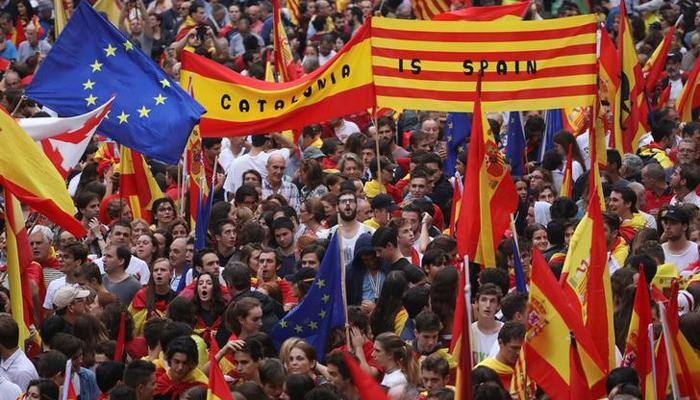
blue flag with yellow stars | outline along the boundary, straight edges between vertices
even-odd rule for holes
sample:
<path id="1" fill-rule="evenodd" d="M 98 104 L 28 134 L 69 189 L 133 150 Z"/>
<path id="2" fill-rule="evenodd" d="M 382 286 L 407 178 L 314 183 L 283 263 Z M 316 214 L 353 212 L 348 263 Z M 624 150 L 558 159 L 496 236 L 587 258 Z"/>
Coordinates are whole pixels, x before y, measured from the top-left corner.
<path id="1" fill-rule="evenodd" d="M 464 148 L 471 131 L 471 114 L 463 113 L 447 113 L 445 130 L 447 141 L 447 157 L 444 164 L 444 171 L 447 176 L 454 176 L 456 163 L 459 151 L 460 148 Z"/>
<path id="2" fill-rule="evenodd" d="M 191 130 L 198 121 L 204 109 L 133 43 L 85 2 L 81 2 L 75 11 L 50 52 L 41 65 L 26 92 L 29 97 L 54 110 L 61 116 L 75 116 L 91 111 L 108 101 L 112 95 L 117 95 L 110 112 L 99 128 L 98 132 L 113 139 L 119 143 L 165 163 L 175 164 L 179 161 Z"/>
<path id="3" fill-rule="evenodd" d="M 511 166 L 511 172 L 512 176 L 523 176 L 525 173 L 525 162 L 526 140 L 521 120 L 519 111 L 509 112 L 509 116 L 507 132 L 506 155 L 506 159 Z"/>
<path id="4" fill-rule="evenodd" d="M 333 328 L 345 325 L 345 311 L 342 297 L 340 251 L 338 232 L 331 239 L 322 261 L 315 279 L 305 298 L 281 320 L 275 326 L 269 334 L 278 348 L 287 339 L 291 337 L 297 337 L 301 338 L 314 347 L 320 361 L 326 353 L 327 340 Z"/>

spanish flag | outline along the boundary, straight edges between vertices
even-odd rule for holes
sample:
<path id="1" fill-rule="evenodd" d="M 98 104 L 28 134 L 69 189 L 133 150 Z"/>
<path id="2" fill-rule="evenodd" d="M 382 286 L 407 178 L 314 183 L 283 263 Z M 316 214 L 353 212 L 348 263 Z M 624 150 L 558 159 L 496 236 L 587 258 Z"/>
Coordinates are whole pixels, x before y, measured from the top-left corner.
<path id="1" fill-rule="evenodd" d="M 114 361 L 123 362 L 126 342 L 126 317 L 125 312 L 121 312 L 120 315 L 119 326 L 116 341 L 114 353 Z"/>
<path id="2" fill-rule="evenodd" d="M 639 64 L 634 41 L 632 37 L 630 24 L 627 18 L 625 3 L 620 1 L 618 45 L 618 50 L 621 67 L 621 95 L 620 111 L 619 115 L 623 132 L 622 154 L 627 153 L 634 153 L 638 148 L 641 137 L 647 133 L 646 122 L 648 111 L 641 68 Z"/>
<path id="3" fill-rule="evenodd" d="M 55 223 L 72 233 L 77 237 L 82 237 L 85 233 L 85 229 L 73 216 L 75 209 L 73 202 L 66 188 L 63 178 L 40 148 L 17 124 L 6 112 L 0 110 L 0 148 L 5 150 L 0 152 L 0 185 L 11 192 L 22 204 L 26 205 L 48 217 Z"/>
<path id="4" fill-rule="evenodd" d="M 608 104 L 613 121 L 613 125 L 611 135 L 611 147 L 617 149 L 620 154 L 624 154 L 622 130 L 619 117 L 621 92 L 620 87 L 620 69 L 619 56 L 615 46 L 606 29 L 601 27 L 600 46 L 600 53 L 598 61 L 598 71 L 600 91 L 600 98 Z M 599 130 L 604 134 L 606 130 Z M 599 118 L 603 113 L 598 113 Z"/>
<path id="5" fill-rule="evenodd" d="M 453 359 L 457 360 L 455 391 L 455 398 L 468 400 L 472 398 L 472 385 L 471 381 L 472 359 L 472 355 L 470 341 L 470 326 L 467 307 L 472 305 L 467 305 L 465 295 L 465 290 L 468 277 L 466 277 L 464 268 L 459 275 L 459 282 L 458 293 L 453 321 L 452 340 L 450 344 L 450 349 Z"/>
<path id="6" fill-rule="evenodd" d="M 475 104 L 464 185 L 474 189 L 463 192 L 457 229 L 457 244 L 459 255 L 469 255 L 469 260 L 487 267 L 496 267 L 495 252 L 510 222 L 510 214 L 517 210 L 518 196 L 508 168 L 498 148 L 489 124 L 482 114 L 480 99 L 478 95 Z"/>
<path id="7" fill-rule="evenodd" d="M 274 58 L 277 70 L 280 75 L 282 82 L 287 82 L 295 80 L 297 77 L 297 68 L 289 43 L 285 27 L 282 22 L 279 0 L 273 0 L 273 14 L 274 48 L 275 56 Z"/>
<path id="8" fill-rule="evenodd" d="M 25 340 L 30 337 L 30 330 L 34 322 L 32 306 L 32 297 L 28 285 L 28 280 L 21 278 L 24 271 L 33 260 L 24 218 L 20 204 L 13 194 L 5 188 L 4 192 L 5 204 L 7 263 L 7 270 L 10 294 L 11 313 L 19 327 L 19 346 L 24 349 Z"/>
<path id="9" fill-rule="evenodd" d="M 523 348 L 528 376 L 532 379 L 554 400 L 575 398 L 591 399 L 604 397 L 604 386 L 605 374 L 601 359 L 595 350 L 589 332 L 582 323 L 580 317 L 571 306 L 539 250 L 533 249 L 527 321 L 527 331 Z M 580 397 L 571 397 L 575 392 Z"/>
<path id="10" fill-rule="evenodd" d="M 150 222 L 151 218 L 150 211 L 153 201 L 164 196 L 144 158 L 141 154 L 127 147 L 122 145 L 120 149 L 120 195 L 128 200 L 134 219 L 142 218 Z"/>
<path id="11" fill-rule="evenodd" d="M 209 191 L 209 185 L 206 178 L 204 168 L 202 146 L 199 126 L 195 126 L 188 140 L 186 149 L 188 181 L 189 187 L 189 203 L 190 225 L 192 230 L 195 230 L 196 224 L 196 220 L 199 210 L 208 199 Z"/>
<path id="12" fill-rule="evenodd" d="M 676 25 L 670 27 L 663 40 L 656 48 L 642 68 L 642 73 L 646 80 L 646 92 L 649 94 L 653 93 L 656 86 L 665 69 L 666 61 L 676 30 Z"/>
<path id="13" fill-rule="evenodd" d="M 521 20 L 527 11 L 532 2 L 529 1 L 521 1 L 512 4 L 492 6 L 474 7 L 468 7 L 458 10 L 445 12 L 434 17 L 432 20 L 441 21 L 468 20 L 466 21 L 490 21 Z"/>
<path id="14" fill-rule="evenodd" d="M 649 384 L 646 378 L 652 373 L 652 359 L 653 355 L 650 348 L 650 343 L 648 333 L 648 326 L 652 323 L 651 308 L 651 304 L 649 294 L 649 288 L 642 268 L 640 269 L 635 296 L 631 319 L 629 325 L 624 353 L 621 366 L 634 368 L 640 378 L 642 392 L 646 394 L 646 389 Z"/>
<path id="15" fill-rule="evenodd" d="M 570 143 L 567 153 L 565 171 L 561 188 L 560 189 L 560 197 L 564 197 L 573 198 L 573 182 L 572 167 L 573 159 L 572 150 L 572 146 Z"/>
<path id="16" fill-rule="evenodd" d="M 678 286 L 675 282 L 670 299 L 667 312 L 661 312 L 662 323 L 664 325 L 664 333 L 669 332 L 669 340 L 664 340 L 665 345 L 670 343 L 670 352 L 672 359 L 669 365 L 669 372 L 674 375 L 677 382 L 681 398 L 697 399 L 700 398 L 700 358 L 684 336 L 679 327 L 678 304 Z"/>
<path id="17" fill-rule="evenodd" d="M 214 337 L 210 337 L 209 362 L 210 368 L 209 375 L 209 379 L 207 391 L 207 400 L 233 400 L 232 396 L 218 362 L 216 360 L 216 355 L 219 351 L 219 347 L 217 342 Z"/>
<path id="18" fill-rule="evenodd" d="M 688 122 L 693 121 L 692 114 L 693 110 L 700 107 L 700 90 L 698 90 L 698 86 L 700 83 L 700 63 L 696 62 L 676 102 L 676 109 L 682 122 Z"/>
<path id="19" fill-rule="evenodd" d="M 107 18 L 113 25 L 118 26 L 121 10 L 116 0 L 98 0 L 94 3 L 93 8 L 98 12 L 104 13 L 107 17 Z"/>

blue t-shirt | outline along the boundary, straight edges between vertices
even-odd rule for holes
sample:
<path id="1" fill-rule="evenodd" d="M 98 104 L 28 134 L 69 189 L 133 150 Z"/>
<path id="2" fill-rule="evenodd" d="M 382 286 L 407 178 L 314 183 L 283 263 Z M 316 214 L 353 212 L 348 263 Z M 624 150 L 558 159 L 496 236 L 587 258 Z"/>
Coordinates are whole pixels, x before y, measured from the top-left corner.
<path id="1" fill-rule="evenodd" d="M 16 60 L 17 58 L 17 50 L 13 43 L 9 40 L 5 40 L 5 49 L 1 52 L 0 53 L 0 57 L 1 57 L 7 60 Z"/>

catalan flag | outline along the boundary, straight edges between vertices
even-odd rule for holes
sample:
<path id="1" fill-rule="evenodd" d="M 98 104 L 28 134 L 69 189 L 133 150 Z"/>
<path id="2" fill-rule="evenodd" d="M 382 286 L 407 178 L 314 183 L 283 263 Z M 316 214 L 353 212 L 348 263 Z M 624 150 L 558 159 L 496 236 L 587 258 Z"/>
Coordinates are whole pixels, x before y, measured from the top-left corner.
<path id="1" fill-rule="evenodd" d="M 474 109 L 464 187 L 474 188 L 463 193 L 459 217 L 457 224 L 457 246 L 460 255 L 468 255 L 470 260 L 488 267 L 496 267 L 495 252 L 510 222 L 510 214 L 517 210 L 518 196 L 509 171 L 500 153 L 489 125 L 482 114 L 481 105 L 478 97 Z"/>
<path id="2" fill-rule="evenodd" d="M 413 7 L 413 12 L 417 19 L 428 20 L 434 19 L 435 16 L 442 14 L 450 10 L 450 1 L 446 0 L 415 0 L 411 2 Z"/>
<path id="3" fill-rule="evenodd" d="M 63 178 L 39 147 L 18 125 L 6 112 L 0 110 L 0 148 L 5 150 L 0 152 L 0 186 L 11 192 L 19 201 L 46 216 L 50 217 L 52 221 L 72 233 L 77 237 L 82 237 L 85 233 L 85 229 L 73 216 L 75 207 L 66 187 Z"/>
<path id="4" fill-rule="evenodd" d="M 652 371 L 652 357 L 654 356 L 651 351 L 648 333 L 648 326 L 652 323 L 651 304 L 649 294 L 649 287 L 643 270 L 640 270 L 637 285 L 631 319 L 629 325 L 627 337 L 621 365 L 627 367 L 632 367 L 636 370 L 640 380 L 642 392 L 646 394 L 646 389 L 647 385 L 646 378 Z"/>
<path id="5" fill-rule="evenodd" d="M 596 89 L 596 23 L 594 15 L 538 21 L 411 21 L 386 18 L 372 18 L 372 60 L 378 107 L 388 107 L 396 110 L 417 109 L 444 111 L 472 111 L 476 97 L 476 78 L 481 76 L 483 86 L 480 101 L 488 112 L 541 109 L 551 109 L 592 104 Z"/>
<path id="6" fill-rule="evenodd" d="M 567 155 L 564 175 L 561 188 L 560 189 L 560 197 L 564 197 L 573 198 L 573 185 L 572 164 L 573 162 L 572 147 L 571 143 L 567 151 Z"/>
<path id="7" fill-rule="evenodd" d="M 121 158 L 119 167 L 120 173 L 120 195 L 128 200 L 134 219 L 143 218 L 150 222 L 151 216 L 150 211 L 153 201 L 164 196 L 143 156 L 139 153 L 122 145 L 120 151 Z"/>
<path id="8" fill-rule="evenodd" d="M 10 303 L 12 315 L 19 327 L 19 345 L 23 348 L 26 339 L 30 337 L 30 330 L 34 322 L 32 306 L 32 297 L 28 285 L 28 280 L 21 278 L 25 270 L 33 260 L 24 218 L 20 203 L 6 187 L 4 191 L 5 206 L 7 265 L 7 271 L 10 294 Z"/>
<path id="9" fill-rule="evenodd" d="M 468 313 L 465 293 L 467 281 L 465 270 L 461 270 L 459 276 L 459 283 L 457 300 L 453 320 L 452 340 L 450 344 L 450 351 L 456 361 L 457 359 L 455 393 L 455 398 L 468 400 L 472 398 L 471 369 L 472 371 L 472 355 L 470 341 L 470 322 L 468 318 Z"/>
<path id="10" fill-rule="evenodd" d="M 700 90 L 698 90 L 698 86 L 700 83 L 700 63 L 695 63 L 695 64 L 676 102 L 676 109 L 682 122 L 688 122 L 693 121 L 693 110 L 700 107 Z"/>
<path id="11" fill-rule="evenodd" d="M 667 57 L 676 31 L 676 25 L 670 27 L 661 43 L 657 47 L 642 68 L 642 73 L 646 80 L 646 93 L 652 94 L 665 69 Z"/>
<path id="12" fill-rule="evenodd" d="M 297 77 L 297 67 L 294 61 L 294 57 L 292 53 L 285 28 L 282 22 L 279 0 L 273 0 L 273 30 L 275 59 L 276 68 L 280 76 L 282 82 L 287 82 L 295 80 Z"/>
<path id="13" fill-rule="evenodd" d="M 604 397 L 604 388 L 598 389 L 605 378 L 602 362 L 594 348 L 590 334 L 583 325 L 580 318 L 571 306 L 539 250 L 533 249 L 528 311 L 527 312 L 527 331 L 523 348 L 528 376 L 532 379 L 553 399 L 572 399 L 571 395 L 578 390 L 585 390 L 580 383 L 583 379 L 590 393 L 579 393 L 581 400 Z"/>
<path id="14" fill-rule="evenodd" d="M 521 20 L 527 11 L 531 3 L 528 1 L 521 1 L 512 4 L 504 5 L 477 7 L 468 7 L 458 10 L 445 12 L 432 18 L 435 21 L 453 21 L 457 20 L 478 21 L 493 21 L 516 20 Z"/>
<path id="15" fill-rule="evenodd" d="M 641 67 L 639 64 L 631 29 L 627 16 L 625 2 L 620 2 L 618 45 L 617 44 L 621 69 L 620 101 L 619 114 L 623 133 L 622 154 L 635 152 L 639 146 L 639 141 L 643 135 L 647 133 L 645 126 L 648 112 Z"/>
<path id="16" fill-rule="evenodd" d="M 600 56 L 598 62 L 598 69 L 601 99 L 608 104 L 613 117 L 613 128 L 611 134 L 611 147 L 617 149 L 620 154 L 624 154 L 622 130 L 619 116 L 621 96 L 620 81 L 620 68 L 619 55 L 613 42 L 609 34 L 605 28 L 601 28 L 600 49 Z M 603 114 L 598 113 L 599 116 Z"/>
<path id="17" fill-rule="evenodd" d="M 210 368 L 209 375 L 209 380 L 207 390 L 207 396 L 206 400 L 233 400 L 232 395 L 221 369 L 216 359 L 216 355 L 219 351 L 219 347 L 217 342 L 213 337 L 210 338 L 209 361 Z"/>

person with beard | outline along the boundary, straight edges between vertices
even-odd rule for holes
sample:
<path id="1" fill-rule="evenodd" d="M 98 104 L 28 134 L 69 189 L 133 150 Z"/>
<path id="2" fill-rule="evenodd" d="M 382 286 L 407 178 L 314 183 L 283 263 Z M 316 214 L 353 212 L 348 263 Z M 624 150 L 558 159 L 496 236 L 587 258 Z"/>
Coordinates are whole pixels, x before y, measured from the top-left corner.
<path id="1" fill-rule="evenodd" d="M 700 208 L 700 198 L 696 192 L 697 185 L 700 183 L 700 170 L 697 165 L 688 163 L 678 164 L 671 176 L 670 186 L 674 193 L 674 195 L 669 204 L 675 206 L 685 204 L 693 204 Z"/>
<path id="2" fill-rule="evenodd" d="M 688 234 L 689 218 L 686 212 L 679 207 L 672 207 L 662 212 L 660 219 L 664 229 L 664 234 L 667 240 L 662 246 L 667 263 L 675 265 L 679 273 L 686 269 L 687 266 L 697 261 L 699 257 L 696 244 L 688 240 Z"/>
<path id="3" fill-rule="evenodd" d="M 377 132 L 380 143 L 381 154 L 388 154 L 390 153 L 393 159 L 403 158 L 408 157 L 410 153 L 405 149 L 396 144 L 396 126 L 392 118 L 384 117 L 377 120 Z"/>
<path id="4" fill-rule="evenodd" d="M 172 277 L 172 270 L 169 259 L 163 258 L 158 258 L 153 264 L 153 270 L 148 285 L 137 292 L 132 301 L 129 310 L 133 317 L 134 323 L 134 331 L 137 336 L 141 336 L 146 321 L 154 316 L 161 317 L 165 316 L 168 303 L 177 296 L 170 286 L 170 281 Z"/>
<path id="5" fill-rule="evenodd" d="M 338 199 L 337 211 L 340 218 L 335 229 L 339 229 L 342 236 L 342 242 L 344 261 L 347 266 L 353 260 L 355 245 L 359 237 L 364 233 L 374 234 L 374 229 L 357 221 L 357 197 L 355 192 L 351 190 L 343 190 Z M 330 233 L 335 234 L 335 230 Z"/>
<path id="6" fill-rule="evenodd" d="M 196 253 L 193 258 L 193 269 L 188 270 L 186 277 L 187 286 L 178 295 L 187 299 L 192 299 L 196 294 L 196 279 L 193 279 L 203 273 L 209 273 L 214 279 L 216 281 L 218 280 L 223 295 L 228 302 L 230 296 L 226 286 L 226 284 L 221 275 L 223 268 L 219 263 L 219 258 L 216 252 L 210 248 L 203 248 Z"/>

